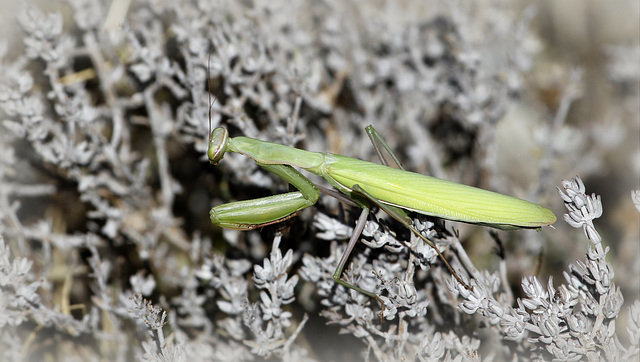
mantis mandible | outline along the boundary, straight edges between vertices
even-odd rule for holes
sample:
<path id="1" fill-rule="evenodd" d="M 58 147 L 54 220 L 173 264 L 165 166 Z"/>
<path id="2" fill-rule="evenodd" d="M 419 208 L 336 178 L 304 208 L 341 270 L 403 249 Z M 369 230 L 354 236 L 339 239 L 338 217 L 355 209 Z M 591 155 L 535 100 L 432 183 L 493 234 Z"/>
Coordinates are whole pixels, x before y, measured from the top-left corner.
<path id="1" fill-rule="evenodd" d="M 210 217 L 213 224 L 232 229 L 249 230 L 279 222 L 295 215 L 303 209 L 315 204 L 320 194 L 319 188 L 293 167 L 308 171 L 324 178 L 335 188 L 362 209 L 361 213 L 347 247 L 333 275 L 333 279 L 338 283 L 379 300 L 376 294 L 364 290 L 341 279 L 344 267 L 363 229 L 372 203 L 377 206 L 406 227 L 432 247 L 458 281 L 469 289 L 448 263 L 436 246 L 413 226 L 408 211 L 451 220 L 503 229 L 538 228 L 554 223 L 556 218 L 552 211 L 542 206 L 517 198 L 404 170 L 390 148 L 371 125 L 365 129 L 384 163 L 375 142 L 377 138 L 401 169 L 330 153 L 311 152 L 278 144 L 245 137 L 230 138 L 226 128 L 216 127 L 210 134 L 208 153 L 209 162 L 216 165 L 227 152 L 236 152 L 249 157 L 266 170 L 282 178 L 299 190 L 292 192 L 250 200 L 233 202 L 214 207 L 210 211 Z"/>

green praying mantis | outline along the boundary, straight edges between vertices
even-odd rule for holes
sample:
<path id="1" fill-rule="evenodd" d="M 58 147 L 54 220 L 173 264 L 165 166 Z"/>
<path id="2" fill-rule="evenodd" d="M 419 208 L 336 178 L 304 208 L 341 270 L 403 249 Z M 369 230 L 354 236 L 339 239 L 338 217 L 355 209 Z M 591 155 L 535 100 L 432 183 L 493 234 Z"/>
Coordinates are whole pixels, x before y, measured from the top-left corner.
<path id="1" fill-rule="evenodd" d="M 377 206 L 407 228 L 433 248 L 457 281 L 469 289 L 433 243 L 415 228 L 407 212 L 413 212 L 445 219 L 503 229 L 538 228 L 554 223 L 556 218 L 552 211 L 535 203 L 485 190 L 407 171 L 402 166 L 388 145 L 371 125 L 365 128 L 381 161 L 385 162 L 377 145 L 376 140 L 384 147 L 399 168 L 395 168 L 331 153 L 312 152 L 246 137 L 230 137 L 226 129 L 219 127 L 210 132 L 208 155 L 210 163 L 217 164 L 227 152 L 236 152 L 251 158 L 264 169 L 282 178 L 299 190 L 251 200 L 233 202 L 213 207 L 210 211 L 210 218 L 213 224 L 232 229 L 249 230 L 286 220 L 318 201 L 320 190 L 339 195 L 344 200 L 359 206 L 362 210 L 353 233 L 333 275 L 335 282 L 381 301 L 376 294 L 362 289 L 341 279 L 344 267 L 363 229 L 372 204 Z M 340 194 L 313 183 L 295 168 L 302 169 L 322 177 L 338 190 Z"/>

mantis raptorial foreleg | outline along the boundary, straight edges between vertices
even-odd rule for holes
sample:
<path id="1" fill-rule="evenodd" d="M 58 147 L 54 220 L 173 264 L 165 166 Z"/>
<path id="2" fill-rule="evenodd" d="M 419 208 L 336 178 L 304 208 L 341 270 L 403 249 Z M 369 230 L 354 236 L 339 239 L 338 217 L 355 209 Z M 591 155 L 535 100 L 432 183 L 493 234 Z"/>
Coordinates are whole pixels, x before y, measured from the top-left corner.
<path id="1" fill-rule="evenodd" d="M 299 190 L 282 194 L 256 199 L 233 202 L 217 206 L 211 209 L 210 216 L 212 222 L 223 227 L 233 229 L 250 230 L 282 221 L 294 215 L 303 209 L 316 203 L 319 197 L 318 188 L 299 172 L 290 166 L 277 164 L 259 164 L 266 170 L 282 178 Z"/>

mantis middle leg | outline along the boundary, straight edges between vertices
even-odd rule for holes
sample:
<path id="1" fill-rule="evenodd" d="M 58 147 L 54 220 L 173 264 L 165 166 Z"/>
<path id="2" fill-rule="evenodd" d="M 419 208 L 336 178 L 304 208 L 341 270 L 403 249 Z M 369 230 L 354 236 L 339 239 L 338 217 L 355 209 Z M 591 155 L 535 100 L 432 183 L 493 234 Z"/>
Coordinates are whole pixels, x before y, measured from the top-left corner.
<path id="1" fill-rule="evenodd" d="M 421 239 L 433 249 L 452 275 L 454 276 L 459 283 L 463 285 L 466 289 L 471 290 L 470 286 L 464 282 L 458 274 L 451 266 L 435 244 L 421 233 L 413 226 L 412 219 L 402 210 L 396 207 L 385 204 L 381 202 L 357 184 L 353 186 L 353 190 L 359 194 L 367 198 L 371 202 L 378 206 L 390 216 L 399 222 L 414 233 L 418 237 Z"/>
<path id="2" fill-rule="evenodd" d="M 354 185 L 353 190 L 367 200 L 357 201 L 358 205 L 363 208 L 352 235 L 333 275 L 333 280 L 344 286 L 355 290 L 376 299 L 383 304 L 379 297 L 374 293 L 362 290 L 362 289 L 340 279 L 347 261 L 363 230 L 370 208 L 367 201 L 374 203 L 390 216 L 405 226 L 426 243 L 431 246 L 457 281 L 470 290 L 470 288 L 459 276 L 453 269 L 433 242 L 420 233 L 413 225 L 412 221 L 404 210 L 399 208 L 382 203 L 367 192 L 358 185 Z M 380 142 L 397 166 L 399 168 L 404 170 L 404 168 L 395 154 L 388 145 L 382 136 L 371 125 L 366 127 L 366 131 L 382 164 L 387 165 L 381 151 L 376 142 Z"/>

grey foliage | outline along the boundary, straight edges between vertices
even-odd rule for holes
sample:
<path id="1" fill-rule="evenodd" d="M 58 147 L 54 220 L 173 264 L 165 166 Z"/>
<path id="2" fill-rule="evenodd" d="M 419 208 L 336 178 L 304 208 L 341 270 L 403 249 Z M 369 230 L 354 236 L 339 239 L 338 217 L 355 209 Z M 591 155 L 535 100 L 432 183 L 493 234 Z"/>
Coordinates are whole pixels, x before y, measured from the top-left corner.
<path id="1" fill-rule="evenodd" d="M 609 44 L 598 50 L 608 58 L 602 73 L 612 90 L 603 112 L 594 112 L 592 123 L 576 121 L 571 111 L 584 115 L 582 100 L 593 95 L 585 85 L 591 70 L 565 61 L 552 65 L 530 25 L 537 12 L 531 7 L 519 10 L 503 2 L 375 1 L 136 1 L 125 10 L 103 0 L 66 0 L 47 10 L 26 3 L 13 21 L 20 30 L 19 37 L 0 41 L 0 360 L 63 360 L 73 351 L 83 360 L 201 361 L 312 360 L 614 360 L 637 359 L 640 352 L 640 302 L 637 298 L 640 269 L 637 241 L 639 199 L 640 152 L 628 144 L 638 127 L 637 45 Z M 413 226 L 437 246 L 470 289 L 464 288 L 445 268 L 434 249 L 378 211 L 371 214 L 342 278 L 380 297 L 376 300 L 335 283 L 332 277 L 354 227 L 353 209 L 327 197 L 282 225 L 244 232 L 214 228 L 207 217 L 211 205 L 283 192 L 288 187 L 242 155 L 230 154 L 214 168 L 206 158 L 210 128 L 223 125 L 235 136 L 247 136 L 290 146 L 372 160 L 377 158 L 363 130 L 370 123 L 378 129 L 408 169 L 525 198 L 558 210 L 563 201 L 567 211 L 553 228 L 488 234 L 487 229 L 416 215 Z M 562 182 L 559 196 L 552 191 L 558 180 L 578 172 L 583 176 Z M 539 252 L 544 269 L 536 274 L 535 257 Z M 618 190 L 624 202 L 608 206 Z M 607 213 L 619 215 L 615 225 Z M 486 250 L 494 241 L 499 251 Z"/>

